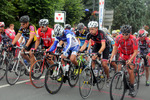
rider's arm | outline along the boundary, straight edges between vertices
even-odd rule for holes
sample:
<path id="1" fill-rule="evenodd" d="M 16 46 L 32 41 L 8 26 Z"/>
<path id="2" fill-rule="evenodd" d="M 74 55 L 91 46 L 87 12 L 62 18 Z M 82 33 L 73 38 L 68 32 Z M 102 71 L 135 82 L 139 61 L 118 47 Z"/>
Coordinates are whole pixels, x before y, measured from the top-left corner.
<path id="1" fill-rule="evenodd" d="M 36 42 L 35 43 L 35 49 L 36 51 L 40 43 L 40 39 L 37 38 Z"/>
<path id="2" fill-rule="evenodd" d="M 34 38 L 35 34 L 30 34 L 29 40 L 27 41 L 26 46 L 28 47 L 30 45 Z"/>
<path id="3" fill-rule="evenodd" d="M 51 52 L 54 51 L 57 46 L 57 45 L 59 41 L 56 37 L 53 45 L 52 45 L 49 51 Z"/>
<path id="4" fill-rule="evenodd" d="M 133 39 L 133 46 L 134 52 L 130 59 L 132 61 L 134 58 L 134 56 L 135 58 L 138 53 L 138 43 L 136 39 Z"/>
<path id="5" fill-rule="evenodd" d="M 37 36 L 36 34 L 37 39 L 35 43 L 35 49 L 36 51 L 40 43 L 40 32 L 38 28 L 37 32 Z"/>
<path id="6" fill-rule="evenodd" d="M 102 46 L 101 47 L 99 51 L 98 50 L 99 54 L 103 54 L 102 53 L 106 47 L 106 42 L 103 40 L 101 43 Z"/>
<path id="7" fill-rule="evenodd" d="M 117 37 L 115 41 L 115 43 L 112 53 L 110 60 L 111 59 L 115 56 L 113 55 L 116 55 L 118 49 L 119 43 L 119 39 L 121 38 Z"/>
<path id="8" fill-rule="evenodd" d="M 30 30 L 30 31 L 29 35 L 30 33 L 29 39 L 26 44 L 27 47 L 30 45 L 34 38 L 35 34 L 36 34 L 35 29 L 33 26 L 29 26 Z"/>
<path id="9" fill-rule="evenodd" d="M 92 45 L 91 40 L 90 38 L 88 47 L 87 51 L 89 51 L 91 47 L 91 43 Z"/>
<path id="10" fill-rule="evenodd" d="M 112 59 L 117 52 L 118 46 L 115 45 L 113 49 L 112 54 L 110 59 Z"/>
<path id="11" fill-rule="evenodd" d="M 80 42 L 81 43 L 79 38 L 77 37 L 76 37 L 79 43 L 80 46 Z"/>
<path id="12" fill-rule="evenodd" d="M 15 37 L 12 43 L 13 45 L 18 41 L 21 36 L 21 33 L 18 33 Z"/>
<path id="13" fill-rule="evenodd" d="M 71 46 L 71 41 L 72 37 L 71 39 L 71 34 L 68 34 L 66 35 L 67 39 L 67 44 L 64 50 L 64 53 L 67 53 L 69 50 Z"/>
<path id="14" fill-rule="evenodd" d="M 91 33 L 87 34 L 86 39 L 83 45 L 80 50 L 80 51 L 84 51 L 86 48 L 90 39 L 90 34 Z"/>

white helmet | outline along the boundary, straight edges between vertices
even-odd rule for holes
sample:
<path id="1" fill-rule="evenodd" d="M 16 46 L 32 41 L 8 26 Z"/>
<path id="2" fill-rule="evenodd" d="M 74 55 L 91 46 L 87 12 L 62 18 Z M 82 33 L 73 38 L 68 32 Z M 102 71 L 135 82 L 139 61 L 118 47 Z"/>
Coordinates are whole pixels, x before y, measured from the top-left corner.
<path id="1" fill-rule="evenodd" d="M 114 30 L 113 29 L 112 34 L 116 34 L 117 32 L 118 31 Z"/>
<path id="2" fill-rule="evenodd" d="M 49 20 L 47 19 L 40 19 L 39 24 L 39 26 L 47 26 L 49 24 Z"/>
<path id="3" fill-rule="evenodd" d="M 54 32 L 55 36 L 59 37 L 62 36 L 64 29 L 61 25 L 57 24 L 56 24 L 54 28 Z"/>
<path id="4" fill-rule="evenodd" d="M 0 27 L 5 27 L 5 23 L 4 22 L 0 22 Z"/>
<path id="5" fill-rule="evenodd" d="M 96 21 L 90 21 L 88 24 L 88 28 L 94 28 L 98 27 L 98 22 Z"/>

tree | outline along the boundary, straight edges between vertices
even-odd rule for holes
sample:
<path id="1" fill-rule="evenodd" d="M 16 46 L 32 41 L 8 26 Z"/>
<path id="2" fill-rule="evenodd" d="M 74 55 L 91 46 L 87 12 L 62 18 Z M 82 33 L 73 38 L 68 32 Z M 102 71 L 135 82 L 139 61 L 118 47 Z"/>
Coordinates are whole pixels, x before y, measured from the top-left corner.
<path id="1" fill-rule="evenodd" d="M 73 25 L 80 22 L 80 21 L 84 15 L 84 7 L 81 1 L 82 0 L 64 0 L 65 2 L 65 4 L 63 8 L 64 8 L 64 11 L 66 11 L 66 23 Z"/>
<path id="2" fill-rule="evenodd" d="M 0 20 L 1 21 L 5 22 L 6 26 L 7 26 L 13 21 L 15 21 L 15 13 L 16 9 L 11 2 L 10 2 L 6 0 L 0 0 L 0 10 L 1 8 L 0 13 L 0 17 L 1 15 Z"/>
<path id="3" fill-rule="evenodd" d="M 120 25 L 121 26 L 124 24 L 128 24 L 132 26 L 133 32 L 137 31 L 144 25 L 145 21 L 145 15 L 146 17 L 145 8 L 146 10 L 145 2 L 141 0 L 119 0 L 121 1 L 117 0 L 108 0 L 105 5 L 108 5 L 105 7 L 109 7 L 105 9 L 111 8 L 114 9 L 114 14 L 113 27 L 112 25 L 113 29 L 120 29 Z"/>

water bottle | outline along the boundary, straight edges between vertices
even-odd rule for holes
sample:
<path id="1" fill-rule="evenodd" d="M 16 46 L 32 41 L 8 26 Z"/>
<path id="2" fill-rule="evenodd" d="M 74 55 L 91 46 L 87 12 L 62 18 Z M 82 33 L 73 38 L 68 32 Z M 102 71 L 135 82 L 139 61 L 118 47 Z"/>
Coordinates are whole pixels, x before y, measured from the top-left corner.
<path id="1" fill-rule="evenodd" d="M 65 71 L 69 71 L 69 64 L 67 62 L 67 65 L 65 67 Z"/>
<path id="2" fill-rule="evenodd" d="M 93 71 L 94 71 L 94 74 L 96 78 L 98 75 L 98 69 L 96 65 Z"/>
<path id="3" fill-rule="evenodd" d="M 27 60 L 24 59 L 24 63 L 26 64 L 27 67 L 29 65 L 27 61 Z"/>

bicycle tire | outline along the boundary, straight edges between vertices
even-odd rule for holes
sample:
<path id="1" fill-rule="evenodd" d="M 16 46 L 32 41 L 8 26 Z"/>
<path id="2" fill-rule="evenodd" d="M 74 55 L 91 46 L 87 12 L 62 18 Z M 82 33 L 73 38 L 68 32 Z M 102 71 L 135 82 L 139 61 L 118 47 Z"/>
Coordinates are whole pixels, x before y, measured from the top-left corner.
<path id="1" fill-rule="evenodd" d="M 84 67 L 84 69 L 80 75 L 79 82 L 79 91 L 82 98 L 84 99 L 88 98 L 88 97 L 91 93 L 93 85 L 93 74 L 92 69 L 87 66 L 85 69 Z M 86 91 L 89 91 L 84 94 L 84 91 L 88 90 Z M 87 83 L 87 88 L 86 86 Z"/>
<path id="2" fill-rule="evenodd" d="M 2 54 L 0 57 L 0 79 L 1 81 L 4 77 L 6 73 L 6 61 L 4 60 Z"/>
<path id="3" fill-rule="evenodd" d="M 97 80 L 97 87 L 99 91 L 104 87 L 106 80 L 106 76 L 104 70 L 103 70 L 101 75 L 98 75 Z"/>
<path id="4" fill-rule="evenodd" d="M 111 81 L 110 88 L 110 99 L 113 100 L 123 100 L 125 93 L 125 89 L 126 91 L 124 80 L 124 76 L 122 75 L 125 75 L 120 72 L 117 72 L 113 77 Z M 114 93 L 113 89 L 119 90 L 120 91 L 118 93 Z M 121 88 L 122 90 L 121 92 L 120 90 Z M 119 85 L 121 86 L 116 86 L 118 85 Z M 119 83 L 120 80 L 120 85 Z M 113 86 L 114 84 L 115 86 Z M 117 79 L 117 80 L 116 81 L 116 79 Z M 122 88 L 122 86 L 123 86 L 123 87 Z M 119 93 L 120 93 L 120 94 L 119 95 Z"/>
<path id="5" fill-rule="evenodd" d="M 14 60 L 8 61 L 10 63 L 7 64 L 6 71 L 6 80 L 8 84 L 13 85 L 18 81 L 21 75 L 21 70 L 22 66 L 18 67 L 19 63 L 21 64 L 19 60 L 16 58 Z M 17 66 L 17 70 L 16 68 Z M 10 75 L 9 76 L 9 74 L 10 74 Z"/>
<path id="6" fill-rule="evenodd" d="M 44 74 L 46 66 L 45 65 L 43 61 L 44 60 L 38 60 L 36 61 L 32 64 L 32 65 L 30 69 L 30 71 L 29 75 L 31 84 L 36 88 L 42 88 L 44 85 L 44 79 L 43 78 L 45 77 L 41 76 L 46 74 Z"/>
<path id="7" fill-rule="evenodd" d="M 140 79 L 139 72 L 137 69 L 134 69 L 134 74 L 135 78 L 134 85 L 135 92 L 134 95 L 131 96 L 134 97 L 137 95 L 139 87 L 139 83 Z"/>
<path id="8" fill-rule="evenodd" d="M 45 77 L 45 87 L 47 91 L 51 94 L 55 94 L 59 91 L 62 86 L 64 77 L 62 68 L 60 67 L 58 70 L 59 65 L 58 64 L 54 64 L 50 66 L 47 71 Z M 57 75 L 53 75 L 54 71 L 54 69 L 57 69 Z M 54 85 L 58 85 L 56 89 L 52 89 L 56 87 L 56 86 Z M 61 78 L 61 79 L 59 82 L 58 79 Z M 54 84 L 53 82 L 54 80 Z"/>
<path id="9" fill-rule="evenodd" d="M 70 87 L 74 87 L 77 83 L 79 78 L 79 73 L 80 67 L 77 69 L 76 68 L 75 65 L 71 64 L 70 63 L 69 72 L 68 70 L 68 75 L 69 79 L 68 82 L 70 86 Z M 76 73 L 76 69 L 77 70 L 78 70 L 78 73 Z"/>

